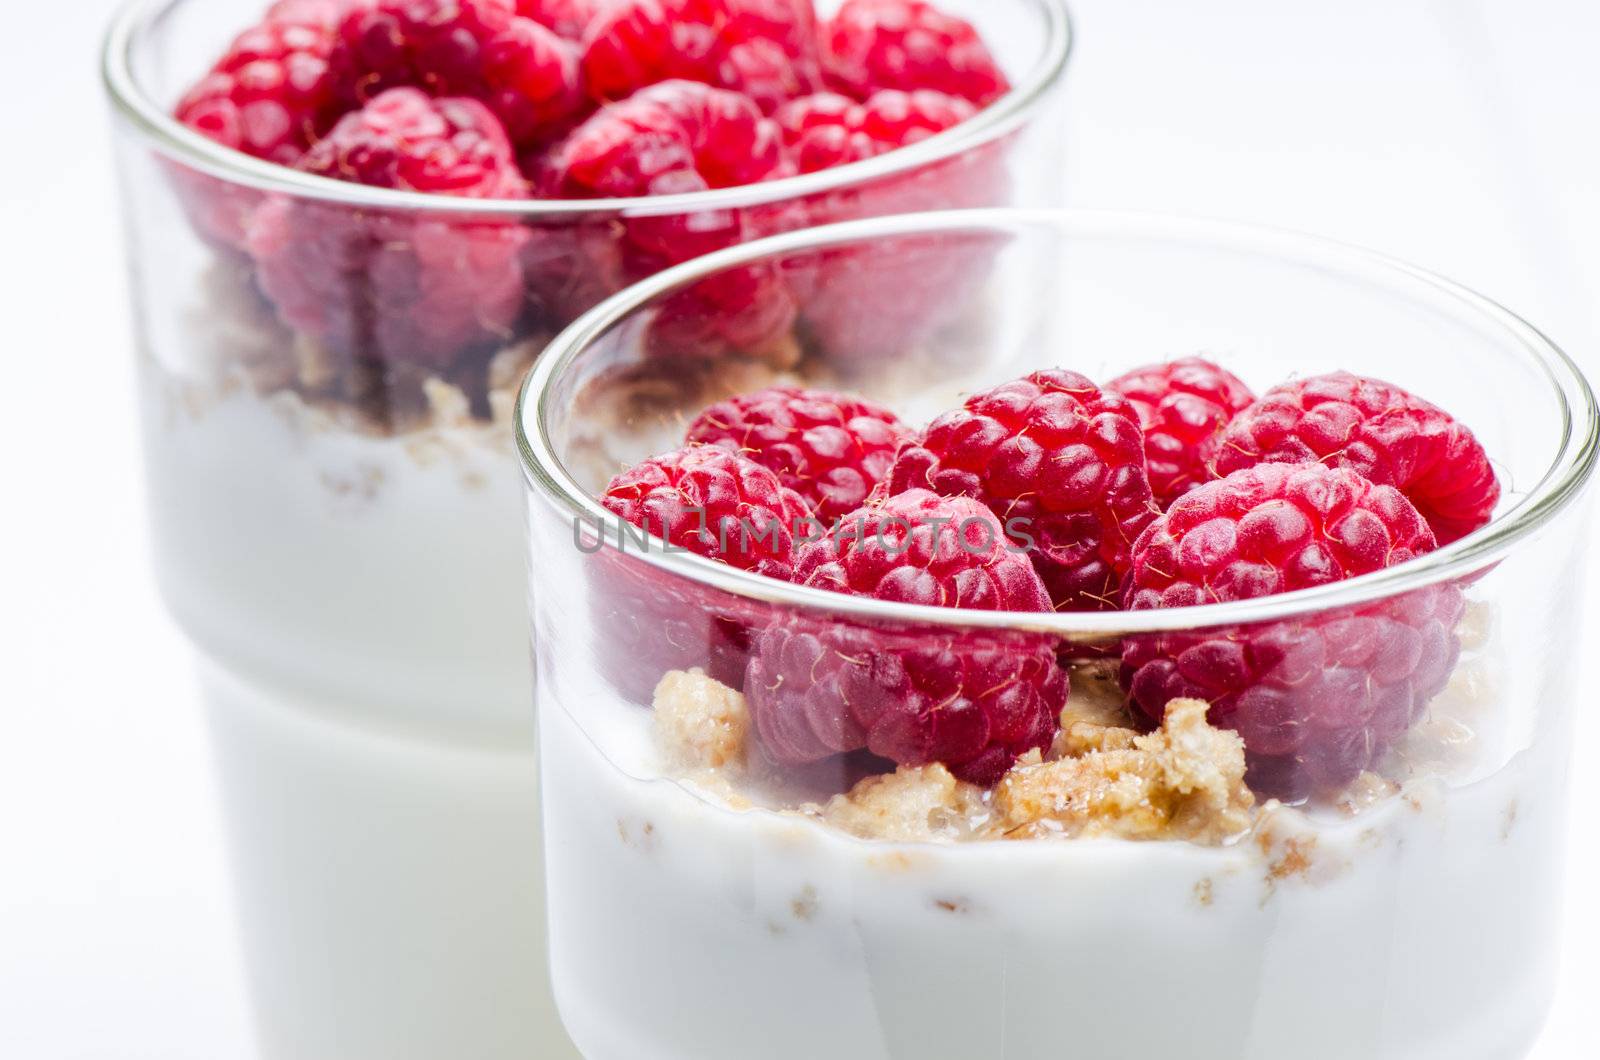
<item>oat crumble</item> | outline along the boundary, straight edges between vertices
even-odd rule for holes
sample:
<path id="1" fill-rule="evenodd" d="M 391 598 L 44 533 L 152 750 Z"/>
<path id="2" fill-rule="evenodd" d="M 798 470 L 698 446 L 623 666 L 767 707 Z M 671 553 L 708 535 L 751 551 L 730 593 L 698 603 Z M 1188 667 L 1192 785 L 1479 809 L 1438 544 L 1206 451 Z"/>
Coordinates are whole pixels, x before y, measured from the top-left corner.
<path id="1" fill-rule="evenodd" d="M 1242 738 L 1208 724 L 1205 701 L 1174 700 L 1160 729 L 1140 734 L 1126 706 L 1112 660 L 1074 664 L 1071 695 L 1061 714 L 1061 727 L 1047 752 L 1023 755 L 990 791 L 959 780 L 939 763 L 868 776 L 841 792 L 797 796 L 754 747 L 755 735 L 743 695 L 696 670 L 668 673 L 657 688 L 655 726 L 663 757 L 678 776 L 726 805 L 742 809 L 758 806 L 810 819 L 859 837 L 904 842 L 957 842 L 983 840 L 1092 837 L 1227 844 L 1254 831 L 1280 880 L 1306 875 L 1312 838 L 1285 837 L 1275 822 L 1302 815 L 1273 801 L 1259 805 L 1244 781 L 1246 763 Z M 1345 817 L 1357 817 L 1397 798 L 1415 799 L 1413 778 L 1460 776 L 1479 753 L 1481 719 L 1495 693 L 1486 659 L 1464 657 L 1429 712 L 1381 763 L 1320 803 Z M 1494 618 L 1491 607 L 1472 605 L 1463 621 L 1463 643 L 1481 644 Z"/>
<path id="2" fill-rule="evenodd" d="M 898 767 L 894 772 L 861 780 L 849 792 L 834 796 L 816 814 L 822 821 L 862 838 L 907 842 L 930 841 L 954 841 L 986 837 L 990 814 L 984 790 L 956 779 L 941 763 L 918 767 Z"/>
<path id="3" fill-rule="evenodd" d="M 1090 836 L 1224 843 L 1250 830 L 1256 803 L 1243 781 L 1245 766 L 1242 740 L 1233 733 L 1212 728 L 1205 720 L 1206 704 L 1197 700 L 1175 701 L 1162 728 L 1144 736 L 1125 726 L 1126 715 L 1091 705 L 1072 710 L 1069 730 L 1047 760 L 1037 752 L 1021 758 L 992 791 L 957 780 L 942 764 L 908 767 L 869 777 L 820 803 L 774 805 L 859 837 L 903 842 L 984 840 Z M 753 736 L 743 695 L 696 670 L 668 673 L 655 692 L 655 733 L 663 758 L 683 778 L 710 795 L 726 799 L 746 770 Z M 746 795 L 736 805 L 752 805 Z"/>
<path id="4" fill-rule="evenodd" d="M 688 769 L 724 770 L 740 774 L 745 768 L 750 719 L 744 695 L 707 676 L 702 670 L 668 672 L 658 684 L 654 693 L 654 717 L 658 742 L 666 758 L 675 765 Z"/>
<path id="5" fill-rule="evenodd" d="M 1247 832 L 1253 822 L 1254 797 L 1245 785 L 1244 743 L 1236 734 L 1211 727 L 1206 720 L 1207 704 L 1199 699 L 1172 700 L 1161 729 L 1143 736 L 1126 729 L 1075 722 L 1065 737 L 1065 755 L 1050 762 L 1028 755 L 1000 780 L 994 794 L 996 825 L 1009 838 L 1100 836 L 1134 839 L 1179 839 L 1206 844 L 1221 844 Z"/>

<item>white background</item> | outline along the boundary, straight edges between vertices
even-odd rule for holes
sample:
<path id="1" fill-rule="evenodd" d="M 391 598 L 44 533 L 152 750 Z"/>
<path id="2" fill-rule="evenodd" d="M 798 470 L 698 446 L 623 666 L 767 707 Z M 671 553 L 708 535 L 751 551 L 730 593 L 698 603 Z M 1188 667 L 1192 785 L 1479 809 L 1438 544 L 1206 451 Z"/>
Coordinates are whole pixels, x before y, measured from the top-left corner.
<path id="1" fill-rule="evenodd" d="M 9 4 L 0 56 L 0 608 L 0 1057 L 225 1059 L 249 1056 L 247 1004 L 235 945 L 205 738 L 181 639 L 161 611 L 149 572 L 130 378 L 129 328 L 104 109 L 96 75 L 96 42 L 113 0 L 74 0 L 43 6 Z M 1069 80 L 1067 196 L 1072 204 L 1192 212 L 1310 229 L 1404 256 L 1481 289 L 1537 322 L 1595 373 L 1600 370 L 1600 61 L 1600 6 L 1587 0 L 1074 0 L 1079 39 Z M 1600 972 L 1600 834 L 1590 808 L 1600 801 L 1600 720 L 1586 717 L 1578 746 L 1567 946 L 1562 990 L 1537 1060 L 1600 1057 L 1600 1028 L 1592 1013 Z"/>

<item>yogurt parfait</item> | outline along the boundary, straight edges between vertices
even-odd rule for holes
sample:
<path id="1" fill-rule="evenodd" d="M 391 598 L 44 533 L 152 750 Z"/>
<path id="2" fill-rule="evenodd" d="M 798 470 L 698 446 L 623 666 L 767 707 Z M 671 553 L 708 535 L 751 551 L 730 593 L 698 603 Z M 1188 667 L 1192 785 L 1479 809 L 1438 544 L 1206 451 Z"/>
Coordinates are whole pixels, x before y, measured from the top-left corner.
<path id="1" fill-rule="evenodd" d="M 669 272 L 596 309 L 559 337 L 532 372 L 517 421 L 526 462 L 553 984 L 562 1017 L 582 1054 L 596 1059 L 1189 1057 L 1195 1060 L 1514 1060 L 1536 1036 L 1552 988 L 1579 601 L 1565 594 L 1586 546 L 1580 496 L 1596 459 L 1597 414 L 1590 389 L 1560 351 L 1507 311 L 1443 279 L 1354 248 L 1280 233 L 1138 216 L 973 210 L 856 222 L 765 240 Z M 717 401 L 650 378 L 649 334 L 681 291 L 751 267 L 800 274 L 866 252 L 953 277 L 958 261 L 988 262 L 936 308 L 893 282 L 856 285 L 858 325 L 922 318 L 878 359 L 821 358 Z"/>

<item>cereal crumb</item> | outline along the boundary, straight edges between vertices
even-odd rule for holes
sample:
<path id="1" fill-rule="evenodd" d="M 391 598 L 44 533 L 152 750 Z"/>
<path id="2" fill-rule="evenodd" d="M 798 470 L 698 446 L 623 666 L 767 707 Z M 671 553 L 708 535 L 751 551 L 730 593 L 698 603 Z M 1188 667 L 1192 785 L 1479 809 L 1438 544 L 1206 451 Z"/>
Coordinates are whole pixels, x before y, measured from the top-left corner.
<path id="1" fill-rule="evenodd" d="M 1371 771 L 1363 771 L 1335 801 L 1336 809 L 1348 816 L 1356 816 L 1395 796 L 1401 790 L 1397 784 Z"/>
<path id="2" fill-rule="evenodd" d="M 816 913 L 818 906 L 818 898 L 815 888 L 808 885 L 791 901 L 791 912 L 795 919 L 801 921 L 809 921 Z"/>
<path id="3" fill-rule="evenodd" d="M 909 842 L 969 838 L 988 818 L 983 789 L 956 779 L 943 764 L 936 764 L 920 767 L 901 767 L 891 774 L 869 777 L 857 783 L 850 791 L 833 797 L 821 809 L 821 817 L 827 822 L 858 837 Z"/>
<path id="4" fill-rule="evenodd" d="M 1120 837 L 1130 839 L 1181 839 L 1218 845 L 1243 833 L 1251 827 L 1254 799 L 1245 783 L 1244 742 L 1234 733 L 1213 728 L 1206 722 L 1207 703 L 1193 699 L 1178 699 L 1171 702 L 1161 729 L 1146 735 L 1084 723 L 1074 724 L 1063 745 L 1066 756 L 1048 762 L 1022 761 L 1000 781 L 994 796 L 995 828 L 1008 839 L 1048 836 Z"/>
<path id="5" fill-rule="evenodd" d="M 422 383 L 422 391 L 426 403 L 429 421 L 436 425 L 449 426 L 469 425 L 472 421 L 471 399 L 460 387 L 435 377 L 428 377 Z"/>
<path id="6" fill-rule="evenodd" d="M 671 671 L 663 677 L 653 693 L 657 740 L 665 756 L 681 766 L 718 770 L 743 770 L 751 719 L 742 694 L 697 670 Z"/>
<path id="7" fill-rule="evenodd" d="M 1457 626 L 1456 631 L 1462 651 L 1477 651 L 1486 647 L 1492 639 L 1497 617 L 1495 605 L 1480 601 L 1468 602 L 1462 617 Z"/>
<path id="8" fill-rule="evenodd" d="M 1214 881 L 1209 877 L 1197 881 L 1193 891 L 1196 904 L 1202 907 L 1209 907 L 1214 904 L 1215 894 Z"/>
<path id="9" fill-rule="evenodd" d="M 1502 842 L 1509 842 L 1518 821 L 1520 813 L 1520 804 L 1518 799 L 1512 799 L 1508 804 L 1502 816 L 1501 837 Z"/>
<path id="10" fill-rule="evenodd" d="M 689 771 L 678 777 L 683 784 L 698 791 L 704 797 L 730 809 L 742 811 L 755 808 L 756 803 L 746 795 L 728 774 L 728 769 L 703 768 Z"/>
<path id="11" fill-rule="evenodd" d="M 1283 851 L 1267 868 L 1267 875 L 1275 879 L 1288 879 L 1292 876 L 1297 876 L 1303 879 L 1310 875 L 1310 857 L 1317 849 L 1317 841 L 1311 836 L 1289 836 L 1283 842 Z"/>

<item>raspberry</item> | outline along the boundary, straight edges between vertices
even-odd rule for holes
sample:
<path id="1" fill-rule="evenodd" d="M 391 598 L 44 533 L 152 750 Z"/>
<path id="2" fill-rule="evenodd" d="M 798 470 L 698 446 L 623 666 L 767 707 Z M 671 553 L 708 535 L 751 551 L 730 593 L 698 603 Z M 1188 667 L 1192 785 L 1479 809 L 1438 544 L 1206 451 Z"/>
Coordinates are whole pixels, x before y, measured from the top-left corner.
<path id="1" fill-rule="evenodd" d="M 1452 542 L 1489 522 L 1501 491 L 1486 452 L 1470 431 L 1444 411 L 1394 385 L 1342 371 L 1278 386 L 1236 415 L 1218 442 L 1213 463 L 1216 476 L 1261 463 L 1319 461 L 1330 466 L 1349 468 L 1375 483 L 1399 488 L 1425 517 L 1441 545 Z"/>
<path id="2" fill-rule="evenodd" d="M 885 478 L 900 446 L 913 436 L 892 411 L 873 402 L 826 391 L 780 386 L 723 400 L 703 411 L 686 432 L 688 442 L 718 444 L 743 454 L 775 472 L 784 485 L 797 491 L 810 505 L 817 518 L 828 525 L 864 504 L 872 490 Z"/>
<path id="3" fill-rule="evenodd" d="M 292 165 L 336 117 L 326 65 L 335 39 L 335 28 L 349 0 L 278 0 L 258 24 L 239 35 L 212 69 L 182 97 L 174 112 L 179 121 L 220 144 L 275 163 Z M 258 192 L 174 164 L 172 172 L 182 206 L 201 237 L 226 250 L 242 250 L 249 218 L 262 201 Z"/>
<path id="4" fill-rule="evenodd" d="M 778 619 L 757 637 L 745 681 L 746 695 L 767 755 L 782 765 L 800 765 L 862 748 L 911 767 L 941 761 L 960 778 L 981 784 L 993 784 L 1022 752 L 1049 745 L 1069 690 L 1049 638 L 1041 635 L 868 627 L 798 615 Z M 1049 610 L 1049 596 L 1025 558 L 1009 549 L 1000 522 L 978 502 L 913 490 L 856 510 L 826 537 L 800 547 L 796 563 L 797 582 L 862 597 L 927 605 L 1031 612 Z"/>
<path id="5" fill-rule="evenodd" d="M 779 129 L 741 95 L 678 79 L 653 85 L 592 115 L 553 150 L 546 162 L 551 192 L 567 198 L 622 197 L 697 191 L 755 183 L 780 175 L 783 162 Z"/>
<path id="6" fill-rule="evenodd" d="M 778 127 L 742 95 L 687 81 L 668 81 L 642 89 L 626 100 L 604 108 L 575 129 L 544 159 L 544 191 L 563 198 L 626 197 L 698 191 L 753 183 L 786 174 Z M 790 330 L 796 309 L 786 284 L 770 265 L 723 272 L 688 289 L 662 308 L 650 338 L 657 353 L 715 356 L 725 349 L 754 350 Z M 616 288 L 693 257 L 769 233 L 772 224 L 760 210 L 720 210 L 630 217 L 617 233 L 609 222 L 581 242 L 591 253 L 587 267 Z"/>
<path id="7" fill-rule="evenodd" d="M 1250 755 L 1252 785 L 1264 794 L 1296 798 L 1341 787 L 1367 768 L 1416 721 L 1447 680 L 1459 650 L 1453 630 L 1463 608 L 1459 589 L 1444 584 L 1355 608 L 1252 626 L 1134 637 L 1125 642 L 1120 674 L 1134 708 L 1150 726 L 1158 724 L 1170 699 L 1191 696 L 1209 701 L 1211 723 L 1239 731 Z M 1132 611 L 1249 599 L 1337 581 L 1393 566 L 1434 549 L 1435 537 L 1418 511 L 1397 489 L 1372 483 L 1350 470 L 1313 465 L 1263 464 L 1199 486 L 1176 501 L 1138 540 L 1124 588 L 1124 602 Z"/>
<path id="8" fill-rule="evenodd" d="M 390 88 L 414 85 L 437 97 L 471 97 L 490 107 L 518 146 L 546 139 L 568 127 L 583 109 L 575 46 L 538 22 L 517 15 L 514 0 L 378 0 L 355 7 L 343 20 L 329 62 L 333 91 L 345 108 L 357 108 Z"/>
<path id="9" fill-rule="evenodd" d="M 759 606 L 660 572 L 629 553 L 631 541 L 621 548 L 604 548 L 589 558 L 590 610 L 595 632 L 595 651 L 601 673 L 629 702 L 651 706 L 654 689 L 665 673 L 699 667 L 725 685 L 742 689 L 751 641 L 750 630 L 763 624 Z"/>
<path id="10" fill-rule="evenodd" d="M 1027 547 L 1057 609 L 1088 610 L 1114 606 L 1117 581 L 1130 563 L 1130 546 L 1156 515 L 1144 466 L 1144 445 L 1136 413 L 1125 397 L 1101 389 L 1084 376 L 1064 369 L 1038 372 L 971 397 L 962 408 L 939 416 L 925 431 L 920 445 L 903 448 L 889 477 L 891 493 L 921 486 L 949 496 L 968 496 L 983 501 L 1007 526 L 1007 532 Z"/>
<path id="11" fill-rule="evenodd" d="M 909 145 L 950 128 L 973 116 L 975 109 L 963 99 L 932 90 L 907 91 L 887 90 L 875 93 L 862 104 L 836 93 L 824 92 L 795 100 L 781 107 L 774 116 L 783 132 L 786 147 L 800 172 L 807 173 L 863 160 Z"/>
<path id="12" fill-rule="evenodd" d="M 810 512 L 803 498 L 780 482 L 775 473 L 742 455 L 719 446 L 692 445 L 642 462 L 613 478 L 601 500 L 608 511 L 672 545 L 780 580 L 790 580 L 794 557 L 794 532 Z"/>
<path id="13" fill-rule="evenodd" d="M 592 99 L 603 102 L 624 99 L 642 87 L 669 80 L 683 79 L 738 91 L 769 112 L 784 101 L 816 90 L 821 82 L 814 13 L 809 0 L 619 0 L 590 25 L 584 40 L 582 66 L 585 89 Z"/>
<path id="14" fill-rule="evenodd" d="M 805 502 L 767 469 L 744 456 L 717 446 L 690 446 L 643 462 L 613 478 L 601 500 L 608 511 L 671 545 L 786 581 L 792 574 L 795 528 L 808 517 Z M 619 537 L 620 548 L 598 553 L 592 575 L 598 653 L 604 674 L 632 701 L 648 705 L 656 682 L 669 670 L 699 667 L 734 688 L 742 684 L 751 626 L 760 625 L 759 606 L 657 572 L 625 554 L 631 548 L 650 548 Z"/>
<path id="15" fill-rule="evenodd" d="M 847 0 L 822 29 L 822 62 L 828 86 L 862 100 L 878 89 L 932 89 L 960 97 L 980 107 L 991 103 L 1009 90 L 1009 82 L 974 26 L 921 0 Z"/>
<path id="16" fill-rule="evenodd" d="M 466 348 L 505 342 L 522 308 L 522 255 L 528 232 L 515 222 L 392 214 L 309 201 L 279 199 L 267 204 L 256 216 L 248 236 L 262 286 L 286 322 L 342 353 L 356 358 L 444 367 Z M 344 119 L 299 162 L 305 172 L 377 186 L 475 198 L 516 198 L 527 194 L 508 141 L 494 115 L 471 99 L 432 100 L 417 89 L 393 89 Z"/>
<path id="17" fill-rule="evenodd" d="M 1156 503 L 1165 510 L 1180 495 L 1212 477 L 1205 463 L 1215 441 L 1232 417 L 1255 399 L 1248 387 L 1231 373 L 1200 357 L 1190 357 L 1130 371 L 1105 386 L 1129 399 L 1138 414 L 1145 434 L 1146 465 Z"/>
<path id="18" fill-rule="evenodd" d="M 179 121 L 223 145 L 275 163 L 292 166 L 330 124 L 334 116 L 327 64 L 336 38 L 335 29 L 346 8 L 347 0 L 280 0 L 269 9 L 262 22 L 239 35 L 209 73 L 184 96 L 174 112 Z"/>
<path id="19" fill-rule="evenodd" d="M 302 159 L 296 168 L 318 175 L 378 187 L 475 198 L 522 198 L 528 192 L 503 129 L 489 110 L 471 99 L 431 99 L 419 90 L 403 88 L 390 91 L 372 100 L 359 113 L 348 115 Z"/>
<path id="20" fill-rule="evenodd" d="M 833 251 L 816 260 L 812 288 L 801 298 L 803 327 L 813 346 L 834 364 L 849 368 L 903 354 L 958 314 L 991 255 L 992 247 L 979 247 L 969 240 L 921 238 Z M 935 135 L 971 117 L 976 111 L 967 101 L 928 89 L 910 92 L 887 90 L 874 93 L 862 104 L 828 91 L 788 103 L 775 114 L 797 171 L 812 172 L 868 159 Z M 1000 154 L 990 145 L 867 185 L 814 198 L 806 203 L 809 224 L 822 224 L 919 210 L 997 205 L 1007 197 L 1007 181 Z"/>

